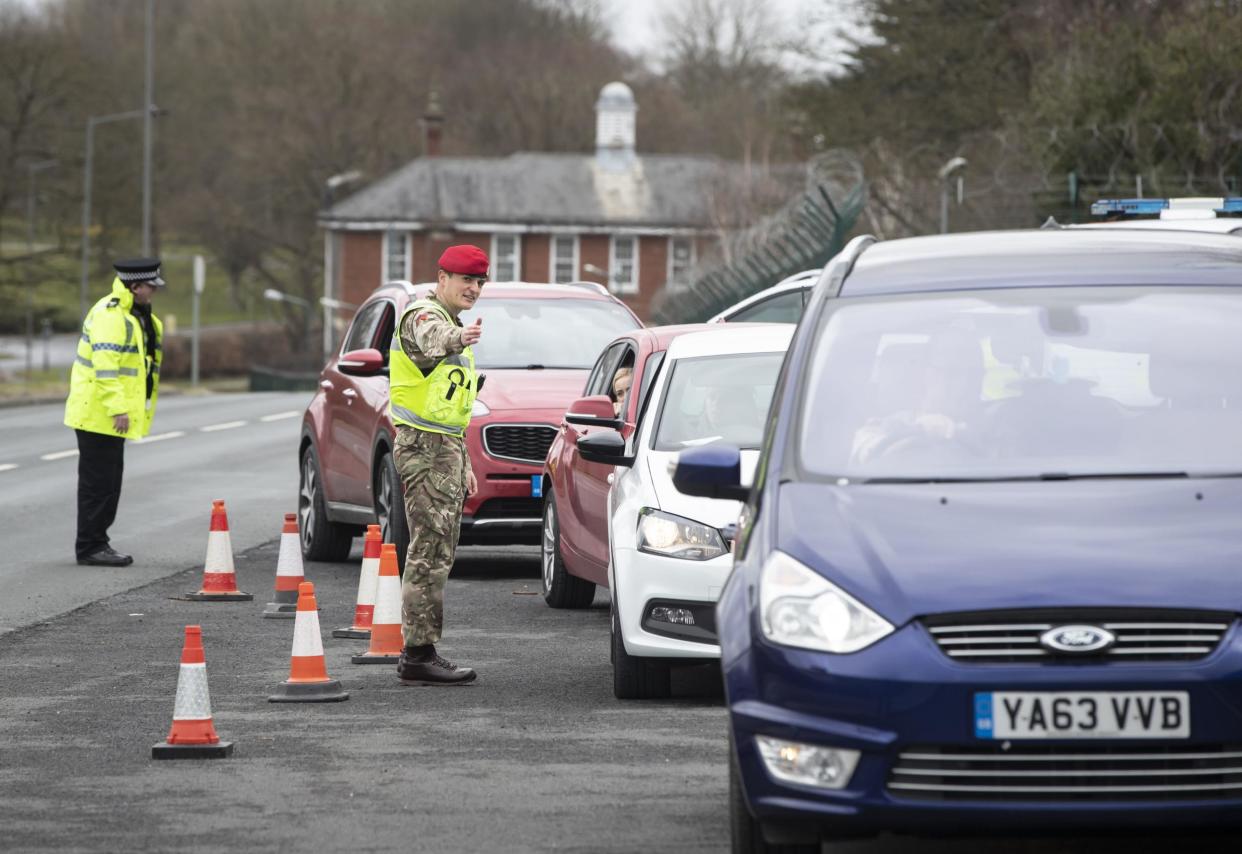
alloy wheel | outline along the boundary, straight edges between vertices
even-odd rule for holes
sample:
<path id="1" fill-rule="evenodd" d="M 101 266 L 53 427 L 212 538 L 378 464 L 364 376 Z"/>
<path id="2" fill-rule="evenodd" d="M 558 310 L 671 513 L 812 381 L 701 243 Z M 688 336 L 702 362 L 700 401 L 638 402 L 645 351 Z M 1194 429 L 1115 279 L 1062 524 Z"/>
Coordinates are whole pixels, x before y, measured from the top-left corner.
<path id="1" fill-rule="evenodd" d="M 381 528 L 382 542 L 393 543 L 391 527 L 393 508 L 394 486 L 387 472 L 387 468 L 382 466 L 379 472 L 375 503 L 377 520 Z"/>
<path id="2" fill-rule="evenodd" d="M 311 534 L 315 520 L 315 494 L 317 490 L 317 483 L 316 470 L 311 452 L 307 451 L 302 457 L 301 478 L 298 505 L 298 516 L 301 544 L 304 551 L 310 550 L 311 545 Z"/>
<path id="3" fill-rule="evenodd" d="M 543 534 L 541 542 L 542 574 L 543 591 L 545 595 L 551 590 L 554 576 L 557 543 L 556 518 L 555 504 L 549 502 L 546 506 L 544 515 Z"/>

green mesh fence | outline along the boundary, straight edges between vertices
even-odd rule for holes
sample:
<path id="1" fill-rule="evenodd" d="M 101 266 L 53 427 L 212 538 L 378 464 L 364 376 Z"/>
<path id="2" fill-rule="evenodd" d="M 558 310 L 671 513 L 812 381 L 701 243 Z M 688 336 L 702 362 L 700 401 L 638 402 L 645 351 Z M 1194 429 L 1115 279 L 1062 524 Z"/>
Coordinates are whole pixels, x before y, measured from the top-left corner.
<path id="1" fill-rule="evenodd" d="M 842 248 L 866 201 L 866 185 L 860 163 L 847 152 L 828 152 L 808 162 L 806 189 L 774 214 L 728 238 L 721 254 L 727 260 L 700 272 L 688 288 L 662 292 L 653 305 L 652 324 L 702 322 L 748 296 L 773 285 L 791 274 L 823 265 Z"/>

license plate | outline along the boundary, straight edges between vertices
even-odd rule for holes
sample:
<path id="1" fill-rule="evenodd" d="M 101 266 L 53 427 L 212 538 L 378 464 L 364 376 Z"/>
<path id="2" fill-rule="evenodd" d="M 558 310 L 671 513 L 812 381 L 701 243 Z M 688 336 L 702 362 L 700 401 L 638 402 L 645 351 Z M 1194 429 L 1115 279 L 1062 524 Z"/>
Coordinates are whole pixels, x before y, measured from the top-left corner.
<path id="1" fill-rule="evenodd" d="M 1178 739 L 1190 737 L 1189 719 L 1190 706 L 1187 692 L 1171 691 L 1167 692 L 995 692 L 974 694 L 974 720 L 976 737 L 986 739 L 1150 738 Z"/>
<path id="2" fill-rule="evenodd" d="M 542 475 L 531 475 L 531 496 L 538 498 L 542 497 Z"/>

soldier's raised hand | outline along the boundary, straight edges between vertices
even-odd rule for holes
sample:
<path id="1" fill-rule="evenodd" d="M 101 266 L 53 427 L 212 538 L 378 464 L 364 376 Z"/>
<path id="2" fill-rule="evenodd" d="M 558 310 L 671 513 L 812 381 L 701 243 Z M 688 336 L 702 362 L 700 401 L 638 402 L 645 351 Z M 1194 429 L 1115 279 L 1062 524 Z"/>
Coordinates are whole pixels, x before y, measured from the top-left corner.
<path id="1" fill-rule="evenodd" d="M 470 346 L 478 342 L 481 337 L 481 330 L 482 318 L 477 318 L 473 324 L 462 329 L 462 344 L 465 346 Z"/>

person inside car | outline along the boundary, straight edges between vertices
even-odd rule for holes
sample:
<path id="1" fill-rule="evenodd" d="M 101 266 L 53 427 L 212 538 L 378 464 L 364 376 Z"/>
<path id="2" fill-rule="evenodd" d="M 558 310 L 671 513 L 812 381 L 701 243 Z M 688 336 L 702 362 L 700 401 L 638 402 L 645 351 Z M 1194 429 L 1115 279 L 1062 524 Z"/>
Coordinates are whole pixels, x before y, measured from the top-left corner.
<path id="1" fill-rule="evenodd" d="M 905 388 L 887 397 L 908 402 L 904 407 L 884 415 L 870 418 L 855 434 L 851 454 L 853 462 L 862 463 L 928 446 L 964 445 L 969 448 L 971 435 L 978 432 L 983 413 L 980 392 L 985 371 L 980 341 L 970 332 L 960 329 L 951 329 L 935 334 L 926 345 L 926 357 L 921 371 L 917 372 L 918 388 Z"/>
<path id="2" fill-rule="evenodd" d="M 622 417 L 629 389 L 632 383 L 633 369 L 629 366 L 623 366 L 617 372 L 612 381 L 610 396 L 612 400 L 616 417 Z"/>

